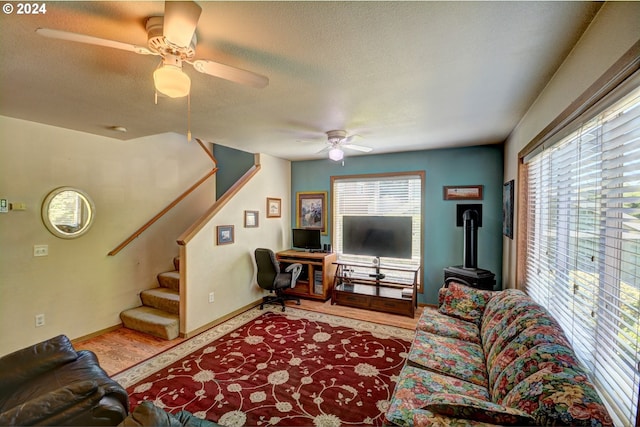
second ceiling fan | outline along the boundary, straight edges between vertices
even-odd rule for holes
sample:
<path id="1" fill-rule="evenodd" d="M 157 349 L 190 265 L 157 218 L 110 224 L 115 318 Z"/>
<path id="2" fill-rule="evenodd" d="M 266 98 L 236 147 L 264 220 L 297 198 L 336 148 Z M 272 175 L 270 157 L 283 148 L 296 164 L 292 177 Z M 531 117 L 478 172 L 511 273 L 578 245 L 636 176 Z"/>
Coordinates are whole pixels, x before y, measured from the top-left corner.
<path id="1" fill-rule="evenodd" d="M 349 149 L 367 153 L 373 150 L 371 147 L 364 146 L 350 143 L 358 135 L 356 134 L 349 135 L 346 130 L 332 130 L 326 132 L 327 138 L 327 146 L 318 152 L 320 153 L 327 151 L 329 152 L 329 158 L 334 161 L 341 161 L 344 157 L 344 153 L 343 149 Z"/>
<path id="2" fill-rule="evenodd" d="M 156 91 L 174 98 L 187 96 L 190 91 L 190 78 L 181 70 L 184 62 L 191 64 L 196 71 L 237 83 L 257 88 L 263 88 L 268 85 L 269 79 L 262 75 L 246 70 L 205 59 L 194 59 L 197 40 L 195 32 L 202 9 L 198 4 L 192 1 L 165 1 L 164 17 L 154 16 L 147 19 L 146 27 L 148 38 L 147 47 L 60 30 L 44 28 L 37 28 L 36 33 L 45 37 L 76 42 L 124 50 L 144 55 L 154 55 L 162 57 L 162 62 L 153 74 Z"/>

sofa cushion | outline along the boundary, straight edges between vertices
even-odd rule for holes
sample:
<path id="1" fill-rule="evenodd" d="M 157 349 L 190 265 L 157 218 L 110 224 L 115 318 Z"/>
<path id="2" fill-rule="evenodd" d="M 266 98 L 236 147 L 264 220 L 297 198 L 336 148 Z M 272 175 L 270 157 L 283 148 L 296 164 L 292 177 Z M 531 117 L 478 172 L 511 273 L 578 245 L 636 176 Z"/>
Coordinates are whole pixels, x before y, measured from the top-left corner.
<path id="1" fill-rule="evenodd" d="M 481 327 L 481 340 L 486 354 L 490 355 L 494 345 L 509 326 L 517 319 L 523 316 L 544 317 L 549 318 L 548 313 L 543 308 L 528 297 L 513 296 L 504 299 L 505 305 L 504 309 L 496 313 L 488 323 L 484 318 Z M 503 346 L 505 340 L 500 340 Z"/>
<path id="2" fill-rule="evenodd" d="M 529 299 L 525 293 L 516 289 L 506 289 L 496 293 L 487 304 L 480 324 L 481 332 L 486 329 L 489 325 L 491 323 L 497 322 L 507 309 L 515 303 L 524 299 L 527 300 Z M 495 316 L 501 316 L 496 319 Z"/>
<path id="3" fill-rule="evenodd" d="M 428 398 L 426 403 L 422 408 L 434 413 L 444 415 L 451 417 L 485 422 L 502 425 L 531 425 L 535 424 L 535 420 L 527 413 L 517 409 L 507 407 L 484 400 L 474 398 L 459 394 L 447 393 L 433 393 Z"/>
<path id="4" fill-rule="evenodd" d="M 408 362 L 416 366 L 446 375 L 452 376 L 465 381 L 487 388 L 488 385 L 484 354 L 481 345 L 448 337 L 443 337 L 424 331 L 416 331 L 408 357 Z"/>
<path id="5" fill-rule="evenodd" d="M 505 397 L 501 403 L 505 406 L 519 409 L 531 414 L 539 425 L 602 426 L 612 426 L 613 422 L 601 401 L 595 389 L 583 372 L 568 368 L 564 368 L 558 372 L 553 369 L 546 368 L 531 375 L 516 385 Z"/>
<path id="6" fill-rule="evenodd" d="M 527 345 L 530 347 L 537 344 L 544 342 L 544 337 L 539 337 L 539 341 L 526 340 L 526 336 L 533 334 L 549 334 L 549 340 L 545 342 L 558 342 L 569 345 L 562 330 L 553 319 L 541 312 L 531 309 L 522 312 L 507 326 L 497 335 L 493 343 L 490 347 L 484 346 L 486 356 L 488 372 L 492 370 L 494 364 L 504 362 L 503 353 L 510 345 L 514 340 L 518 341 L 521 348 Z M 536 327 L 541 328 L 538 333 Z"/>
<path id="7" fill-rule="evenodd" d="M 486 306 L 488 302 L 494 294 L 493 291 L 481 290 L 460 284 L 455 282 L 450 282 L 443 296 L 443 300 L 439 307 L 439 311 L 444 314 L 477 324 L 479 325 Z"/>
<path id="8" fill-rule="evenodd" d="M 6 393 L 12 393 L 17 386 L 41 374 L 52 370 L 59 366 L 63 365 L 76 360 L 78 356 L 69 339 L 65 335 L 60 335 L 55 337 L 25 348 L 4 356 L 0 360 L 0 395 L 5 396 Z"/>
<path id="9" fill-rule="evenodd" d="M 535 324 L 525 329 L 518 335 L 510 341 L 508 345 L 498 353 L 492 353 L 492 356 L 487 357 L 488 362 L 487 366 L 490 384 L 493 386 L 498 376 L 502 371 L 518 357 L 532 348 L 541 344 L 558 344 L 570 348 L 570 344 L 560 329 L 550 325 L 539 325 Z"/>
<path id="10" fill-rule="evenodd" d="M 420 330 L 443 336 L 459 339 L 480 344 L 480 335 L 478 326 L 476 324 L 443 314 L 437 310 L 426 306 L 416 325 L 416 330 Z"/>
<path id="11" fill-rule="evenodd" d="M 416 409 L 413 413 L 413 427 L 444 427 L 442 426 L 451 427 L 496 427 L 496 424 L 466 419 L 459 419 L 436 413 L 430 411 L 425 409 Z"/>
<path id="12" fill-rule="evenodd" d="M 413 425 L 413 412 L 417 409 L 423 407 L 432 393 L 443 392 L 461 394 L 483 400 L 489 400 L 489 394 L 486 388 L 455 378 L 411 366 L 405 365 L 400 373 L 389 408 L 386 413 L 386 417 L 389 422 L 402 426 Z"/>
<path id="13" fill-rule="evenodd" d="M 579 370 L 580 363 L 571 348 L 563 344 L 549 343 L 539 344 L 519 354 L 519 349 L 515 346 L 508 350 L 504 356 L 506 360 L 512 360 L 509 364 L 497 372 L 497 377 L 491 388 L 492 401 L 501 404 L 504 398 L 513 388 L 517 384 L 524 380 L 532 374 L 541 370 L 547 369 L 553 372 L 560 372 L 565 368 L 572 368 Z M 496 367 L 503 364 L 499 363 Z"/>

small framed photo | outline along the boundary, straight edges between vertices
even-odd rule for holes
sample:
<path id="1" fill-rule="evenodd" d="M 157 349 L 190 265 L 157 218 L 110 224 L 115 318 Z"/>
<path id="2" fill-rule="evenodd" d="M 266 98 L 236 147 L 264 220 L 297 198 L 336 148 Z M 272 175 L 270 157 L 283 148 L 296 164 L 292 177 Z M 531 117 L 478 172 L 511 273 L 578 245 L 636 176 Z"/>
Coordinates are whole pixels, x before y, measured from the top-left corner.
<path id="1" fill-rule="evenodd" d="M 216 241 L 217 245 L 221 245 L 234 243 L 234 225 L 223 225 L 216 227 L 217 235 L 217 239 Z"/>
<path id="2" fill-rule="evenodd" d="M 297 192 L 296 215 L 296 220 L 297 228 L 315 229 L 319 229 L 322 234 L 328 234 L 327 227 L 327 192 Z"/>
<path id="3" fill-rule="evenodd" d="M 244 227 L 247 228 L 257 228 L 259 225 L 259 212 L 257 211 L 253 211 L 245 210 L 244 213 Z"/>
<path id="4" fill-rule="evenodd" d="M 443 186 L 443 200 L 483 200 L 483 185 L 471 185 L 469 186 Z"/>
<path id="5" fill-rule="evenodd" d="M 277 198 L 267 198 L 267 215 L 266 213 L 267 218 L 277 218 L 281 217 L 281 199 Z"/>

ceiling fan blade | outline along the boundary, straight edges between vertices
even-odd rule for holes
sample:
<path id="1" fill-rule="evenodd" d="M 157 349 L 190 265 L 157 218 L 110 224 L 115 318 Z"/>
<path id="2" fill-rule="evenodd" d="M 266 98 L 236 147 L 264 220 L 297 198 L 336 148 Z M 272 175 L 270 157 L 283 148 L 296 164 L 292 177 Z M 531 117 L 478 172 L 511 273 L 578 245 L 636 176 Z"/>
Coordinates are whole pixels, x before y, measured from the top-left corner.
<path id="1" fill-rule="evenodd" d="M 315 154 L 319 154 L 322 153 L 329 151 L 332 147 L 328 145 L 326 146 L 322 149 L 316 152 Z"/>
<path id="2" fill-rule="evenodd" d="M 95 45 L 112 48 L 128 51 L 140 54 L 153 55 L 154 53 L 145 47 L 135 45 L 106 39 L 99 38 L 87 35 L 53 29 L 43 28 L 36 29 L 36 33 L 44 37 Z"/>
<path id="3" fill-rule="evenodd" d="M 365 152 L 370 152 L 374 150 L 370 147 L 363 146 L 352 144 L 341 144 L 341 147 L 358 151 Z"/>
<path id="4" fill-rule="evenodd" d="M 165 1 L 165 13 L 163 27 L 163 35 L 169 42 L 179 47 L 186 47 L 190 46 L 202 10 L 200 6 L 192 1 Z"/>
<path id="5" fill-rule="evenodd" d="M 191 62 L 195 69 L 199 72 L 228 80 L 237 83 L 258 88 L 265 88 L 269 83 L 269 79 L 266 77 L 256 73 L 216 62 L 209 60 L 196 60 Z"/>

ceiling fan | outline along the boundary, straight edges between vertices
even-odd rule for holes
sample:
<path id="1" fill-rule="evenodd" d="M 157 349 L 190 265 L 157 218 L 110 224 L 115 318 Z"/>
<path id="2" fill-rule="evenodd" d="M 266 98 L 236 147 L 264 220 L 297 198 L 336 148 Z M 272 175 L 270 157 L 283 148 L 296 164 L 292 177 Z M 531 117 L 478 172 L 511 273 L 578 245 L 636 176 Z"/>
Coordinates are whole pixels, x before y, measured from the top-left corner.
<path id="1" fill-rule="evenodd" d="M 328 150 L 330 159 L 334 161 L 341 161 L 344 157 L 344 148 L 364 152 L 371 152 L 373 149 L 369 147 L 350 143 L 358 135 L 356 134 L 349 135 L 346 130 L 332 130 L 326 132 L 327 138 L 327 146 L 317 153 L 320 153 Z"/>
<path id="2" fill-rule="evenodd" d="M 269 79 L 262 75 L 249 71 L 216 62 L 211 60 L 201 59 L 194 60 L 197 41 L 195 31 L 202 10 L 200 6 L 192 1 L 165 1 L 165 17 L 157 16 L 148 18 L 146 22 L 146 29 L 148 36 L 147 47 L 70 32 L 60 30 L 44 28 L 37 28 L 36 33 L 45 37 L 89 44 L 129 51 L 144 55 L 154 55 L 162 57 L 162 62 L 153 73 L 156 91 L 173 98 L 188 96 L 190 89 L 190 79 L 182 70 L 183 62 L 189 63 L 199 72 L 256 88 L 263 88 L 268 85 Z"/>

